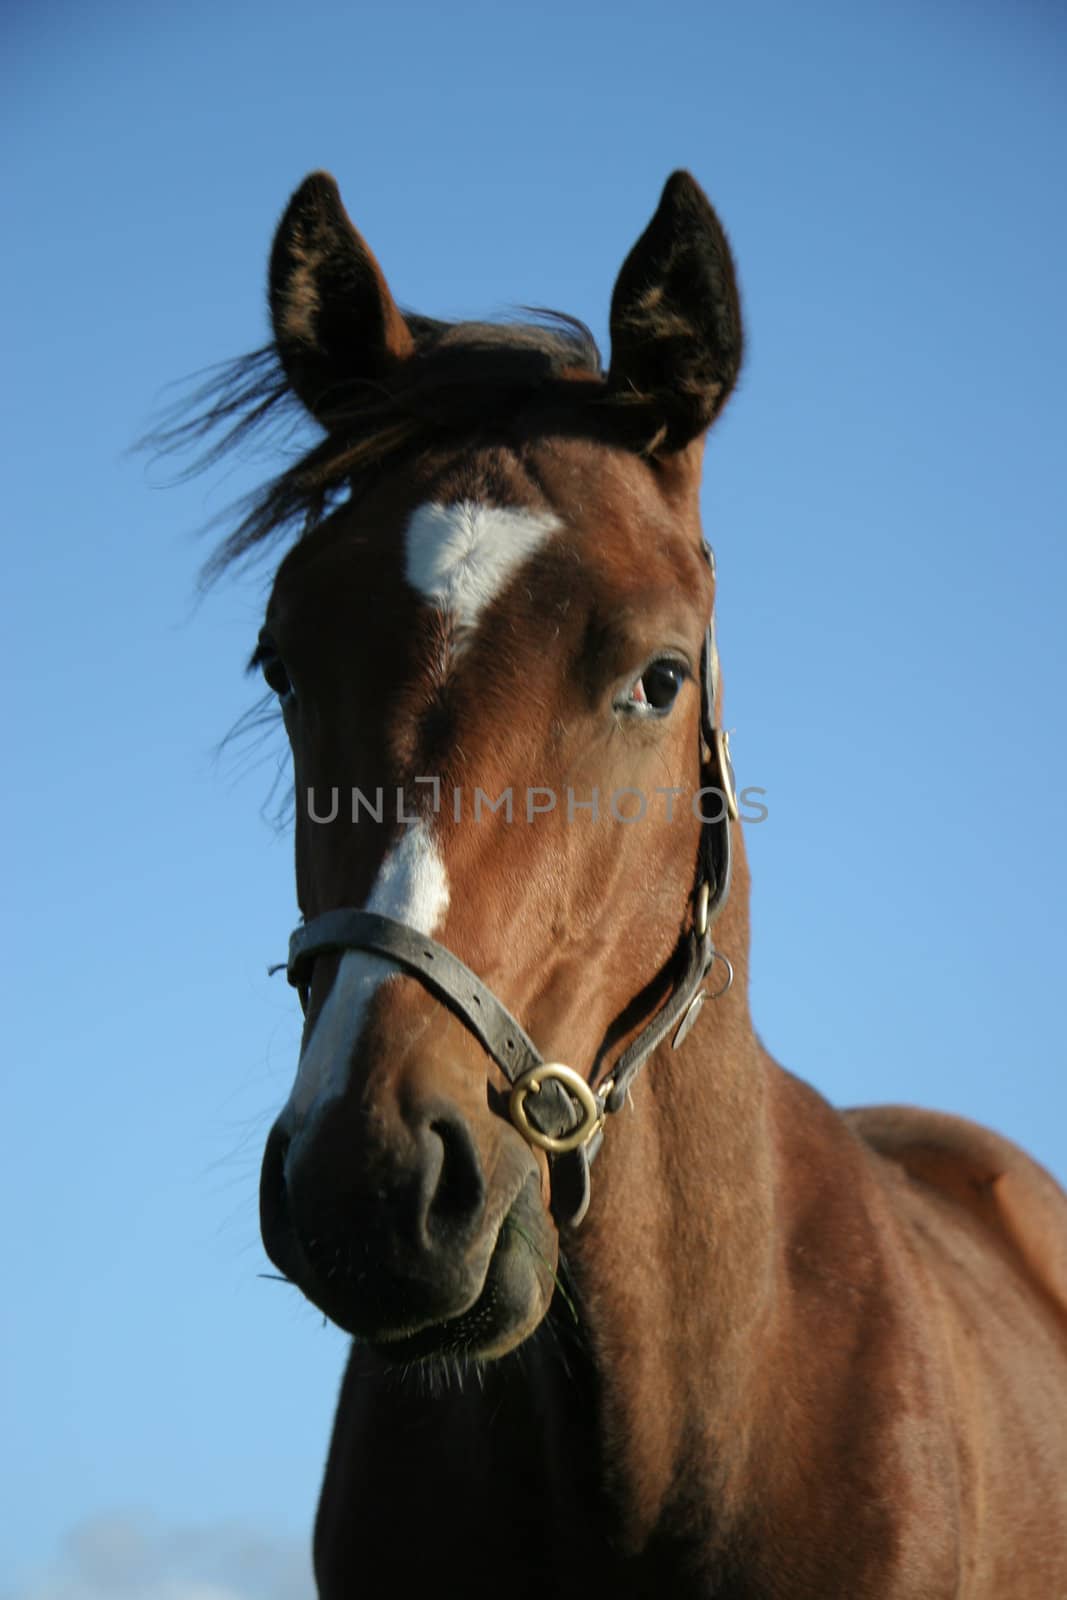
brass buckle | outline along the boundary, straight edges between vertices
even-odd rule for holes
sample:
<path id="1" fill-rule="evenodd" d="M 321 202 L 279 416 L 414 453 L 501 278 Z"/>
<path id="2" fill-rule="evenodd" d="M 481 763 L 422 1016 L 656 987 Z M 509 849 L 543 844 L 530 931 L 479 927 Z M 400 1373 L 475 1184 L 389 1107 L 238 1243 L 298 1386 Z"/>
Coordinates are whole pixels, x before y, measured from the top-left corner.
<path id="1" fill-rule="evenodd" d="M 580 1148 L 591 1139 L 603 1122 L 603 1110 L 588 1083 L 573 1069 L 561 1063 L 541 1063 L 528 1070 L 514 1083 L 509 1100 L 509 1114 L 516 1128 L 529 1143 L 550 1153 L 557 1154 Z M 526 1114 L 525 1103 L 528 1094 L 538 1093 L 545 1081 L 558 1081 L 583 1112 L 583 1118 L 575 1129 L 562 1136 L 551 1136 L 534 1127 Z"/>

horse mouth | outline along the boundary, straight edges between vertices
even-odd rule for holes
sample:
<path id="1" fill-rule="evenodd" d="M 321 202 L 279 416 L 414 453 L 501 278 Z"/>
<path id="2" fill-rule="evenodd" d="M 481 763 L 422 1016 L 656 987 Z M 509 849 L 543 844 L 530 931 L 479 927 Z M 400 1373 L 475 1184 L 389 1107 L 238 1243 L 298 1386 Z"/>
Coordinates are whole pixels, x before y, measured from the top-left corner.
<path id="1" fill-rule="evenodd" d="M 524 1188 L 508 1210 L 497 1234 L 482 1286 L 471 1306 L 459 1313 L 412 1330 L 377 1335 L 368 1341 L 389 1363 L 408 1364 L 442 1356 L 490 1360 L 506 1354 L 534 1332 L 549 1308 L 556 1284 L 556 1273 L 551 1259 L 541 1251 L 525 1218 Z"/>

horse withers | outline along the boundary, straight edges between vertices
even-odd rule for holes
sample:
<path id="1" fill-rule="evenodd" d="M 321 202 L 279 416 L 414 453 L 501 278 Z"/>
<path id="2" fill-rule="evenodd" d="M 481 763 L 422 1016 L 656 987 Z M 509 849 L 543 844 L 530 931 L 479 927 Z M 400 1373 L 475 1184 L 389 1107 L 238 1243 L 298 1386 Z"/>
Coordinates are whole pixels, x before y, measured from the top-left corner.
<path id="1" fill-rule="evenodd" d="M 742 355 L 739 305 L 728 241 L 697 183 L 679 172 L 622 268 L 612 297 L 607 371 L 585 329 L 559 316 L 519 325 L 448 324 L 401 312 L 327 175 L 312 175 L 289 202 L 269 267 L 273 344 L 231 375 L 210 413 L 238 435 L 293 400 L 318 422 L 322 440 L 267 488 L 219 557 L 222 564 L 292 524 L 301 530 L 279 566 L 254 658 L 280 702 L 294 756 L 299 926 L 288 965 L 307 1012 L 295 1084 L 267 1143 L 262 1179 L 262 1235 L 274 1264 L 353 1339 L 315 1529 L 315 1571 L 323 1600 L 454 1592 L 477 1597 L 749 1597 L 753 1600 L 1056 1600 L 1067 1595 L 1067 1197 L 1039 1167 L 1003 1139 L 957 1119 L 900 1108 L 841 1113 L 767 1057 L 748 1010 L 748 876 L 725 736 L 712 619 L 715 582 L 698 515 L 703 438 L 732 391 Z"/>

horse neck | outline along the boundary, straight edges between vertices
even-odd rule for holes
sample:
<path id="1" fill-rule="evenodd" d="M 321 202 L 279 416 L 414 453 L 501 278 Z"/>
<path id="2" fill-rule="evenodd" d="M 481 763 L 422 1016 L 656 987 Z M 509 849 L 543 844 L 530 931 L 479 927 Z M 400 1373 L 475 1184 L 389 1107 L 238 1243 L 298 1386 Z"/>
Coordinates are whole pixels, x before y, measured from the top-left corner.
<path id="1" fill-rule="evenodd" d="M 746 1395 L 758 1377 L 760 1330 L 771 1300 L 774 1265 L 774 1164 L 768 1127 L 768 1094 L 773 1070 L 754 1033 L 748 1011 L 748 874 L 738 827 L 735 823 L 735 868 L 730 898 L 715 926 L 716 943 L 734 965 L 735 983 L 726 995 L 705 1005 L 698 1023 L 677 1053 L 665 1044 L 649 1062 L 632 1090 L 632 1103 L 608 1122 L 604 1150 L 593 1170 L 593 1207 L 566 1250 L 593 1359 L 599 1399 L 600 1448 L 608 1457 L 629 1536 L 655 1524 L 691 1455 L 698 1415 L 706 1459 L 715 1458 L 727 1495 L 730 1457 L 744 1446 Z"/>

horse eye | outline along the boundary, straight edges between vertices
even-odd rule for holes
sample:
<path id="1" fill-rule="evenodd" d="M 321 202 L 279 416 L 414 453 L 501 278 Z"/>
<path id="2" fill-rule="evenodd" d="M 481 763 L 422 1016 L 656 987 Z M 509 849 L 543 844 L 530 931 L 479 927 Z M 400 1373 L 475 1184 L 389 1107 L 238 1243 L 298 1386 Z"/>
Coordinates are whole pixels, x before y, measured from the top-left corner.
<path id="1" fill-rule="evenodd" d="M 288 673 L 280 657 L 272 651 L 262 650 L 258 663 L 265 681 L 270 689 L 276 694 L 281 701 L 285 701 L 292 695 L 293 689 Z"/>
<path id="2" fill-rule="evenodd" d="M 686 677 L 686 670 L 680 662 L 665 658 L 651 662 L 631 689 L 629 698 L 630 704 L 663 714 L 670 710 Z"/>

